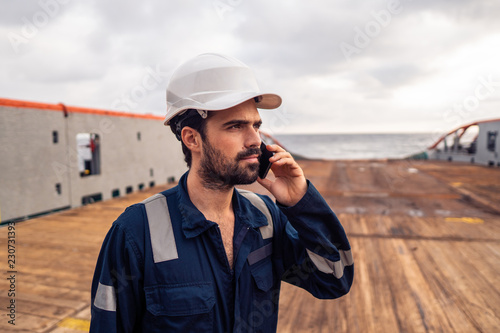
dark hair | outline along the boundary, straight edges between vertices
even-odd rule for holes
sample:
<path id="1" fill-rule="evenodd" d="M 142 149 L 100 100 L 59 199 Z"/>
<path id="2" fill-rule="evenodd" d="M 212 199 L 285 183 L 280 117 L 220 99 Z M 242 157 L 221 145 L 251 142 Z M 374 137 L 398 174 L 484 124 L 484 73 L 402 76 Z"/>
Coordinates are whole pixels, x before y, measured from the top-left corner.
<path id="1" fill-rule="evenodd" d="M 184 113 L 180 115 L 174 117 L 170 122 L 170 127 L 171 131 L 175 134 L 178 140 L 181 141 L 182 149 L 184 155 L 184 159 L 189 169 L 191 167 L 192 157 L 191 151 L 187 147 L 182 140 L 181 135 L 182 128 L 187 126 L 197 131 L 200 135 L 203 141 L 205 140 L 206 136 L 206 131 L 205 133 L 206 125 L 206 121 L 212 112 L 208 112 L 206 119 L 203 119 L 196 109 L 189 109 Z"/>

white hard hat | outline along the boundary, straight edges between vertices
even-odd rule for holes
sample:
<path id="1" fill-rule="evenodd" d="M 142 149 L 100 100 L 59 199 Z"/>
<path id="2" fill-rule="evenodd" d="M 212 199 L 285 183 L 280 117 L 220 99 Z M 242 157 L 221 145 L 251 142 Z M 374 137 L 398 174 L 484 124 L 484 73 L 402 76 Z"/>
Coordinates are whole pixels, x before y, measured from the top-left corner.
<path id="1" fill-rule="evenodd" d="M 281 97 L 275 94 L 261 93 L 256 80 L 250 68 L 238 60 L 224 55 L 207 53 L 198 56 L 184 63 L 176 69 L 171 78 L 167 88 L 167 112 L 164 124 L 169 125 L 171 119 L 186 110 L 191 109 L 210 111 L 223 110 L 237 105 L 251 99 L 255 98 L 257 108 L 274 109 L 281 105 Z"/>

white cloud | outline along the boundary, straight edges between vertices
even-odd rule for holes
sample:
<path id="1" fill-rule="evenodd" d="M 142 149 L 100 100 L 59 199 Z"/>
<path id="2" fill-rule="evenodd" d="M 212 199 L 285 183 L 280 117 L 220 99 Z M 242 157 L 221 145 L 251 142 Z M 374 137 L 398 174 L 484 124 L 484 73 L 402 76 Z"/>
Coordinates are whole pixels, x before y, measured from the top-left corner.
<path id="1" fill-rule="evenodd" d="M 164 92 L 169 77 L 176 66 L 188 58 L 203 52 L 222 52 L 238 57 L 253 68 L 264 90 L 279 92 L 285 99 L 281 118 L 266 114 L 264 120 L 269 119 L 280 132 L 376 132 L 427 131 L 451 127 L 450 116 L 465 122 L 479 118 L 498 117 L 500 106 L 500 87 L 496 87 L 473 111 L 456 115 L 451 108 L 473 94 L 479 79 L 491 75 L 494 82 L 499 82 L 498 61 L 500 57 L 500 5 L 497 0 L 422 1 L 336 1 L 237 1 L 217 0 L 205 2 L 195 1 L 91 1 L 85 2 L 47 0 L 42 3 L 58 3 L 50 13 L 39 3 L 14 2 L 0 14 L 0 48 L 3 58 L 0 68 L 0 80 L 4 97 L 103 108 L 124 108 L 129 111 L 161 114 L 165 110 Z M 158 82 L 142 94 L 141 85 L 150 71 L 160 72 Z M 348 62 L 340 47 L 342 42 L 358 48 Z M 371 28 L 369 39 L 364 47 L 359 47 L 359 31 L 365 34 Z M 116 101 L 136 92 L 136 97 L 128 107 Z M 13 33 L 25 39 L 16 44 L 12 42 Z M 388 17 L 379 16 L 388 13 L 390 7 L 399 8 Z M 49 20 L 43 22 L 44 11 Z"/>

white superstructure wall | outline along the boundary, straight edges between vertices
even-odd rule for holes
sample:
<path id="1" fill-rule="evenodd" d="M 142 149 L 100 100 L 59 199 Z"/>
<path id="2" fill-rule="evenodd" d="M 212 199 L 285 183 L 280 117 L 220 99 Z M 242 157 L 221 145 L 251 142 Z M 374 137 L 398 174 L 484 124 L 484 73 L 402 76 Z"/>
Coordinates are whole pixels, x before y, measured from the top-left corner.
<path id="1" fill-rule="evenodd" d="M 97 198 L 103 200 L 154 185 L 166 183 L 169 179 L 177 180 L 187 169 L 184 161 L 180 143 L 158 117 L 122 116 L 108 112 L 80 112 L 22 107 L 0 106 L 0 217 L 2 222 L 31 216 L 42 213 L 81 205 L 83 198 Z M 95 134 L 98 138 L 99 160 L 99 173 L 81 176 L 78 163 L 77 133 Z"/>
<path id="2" fill-rule="evenodd" d="M 0 106 L 0 211 L 1 221 L 4 221 L 70 206 L 71 200 L 69 195 L 70 179 L 68 174 L 59 178 L 50 165 L 54 161 L 66 161 L 66 149 L 67 145 L 66 136 L 62 135 L 65 131 L 65 123 L 62 112 L 43 111 Z M 58 143 L 53 143 L 53 131 L 58 133 Z M 57 183 L 63 189 L 62 194 L 58 194 L 56 187 Z"/>
<path id="3" fill-rule="evenodd" d="M 480 130 L 480 134 L 477 140 L 477 156 L 476 158 L 479 164 L 480 163 L 493 166 L 500 166 L 500 122 L 487 122 L 479 125 Z"/>
<path id="4" fill-rule="evenodd" d="M 433 148 L 428 152 L 429 158 L 434 159 L 481 164 L 483 165 L 500 167 L 500 120 L 493 120 L 480 122 L 466 126 L 449 133 Z M 476 127 L 475 137 L 473 141 L 468 143 L 463 142 L 465 135 L 461 134 L 464 129 L 466 134 L 472 127 Z"/>

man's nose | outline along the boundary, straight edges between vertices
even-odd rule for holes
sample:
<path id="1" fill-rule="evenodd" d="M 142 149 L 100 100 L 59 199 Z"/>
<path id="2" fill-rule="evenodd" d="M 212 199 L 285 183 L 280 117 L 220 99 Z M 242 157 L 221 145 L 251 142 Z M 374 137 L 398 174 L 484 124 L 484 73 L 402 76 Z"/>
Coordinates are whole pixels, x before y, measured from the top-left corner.
<path id="1" fill-rule="evenodd" d="M 260 131 L 257 129 L 252 128 L 247 135 L 245 146 L 249 148 L 254 147 L 260 147 L 261 142 Z"/>

